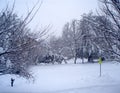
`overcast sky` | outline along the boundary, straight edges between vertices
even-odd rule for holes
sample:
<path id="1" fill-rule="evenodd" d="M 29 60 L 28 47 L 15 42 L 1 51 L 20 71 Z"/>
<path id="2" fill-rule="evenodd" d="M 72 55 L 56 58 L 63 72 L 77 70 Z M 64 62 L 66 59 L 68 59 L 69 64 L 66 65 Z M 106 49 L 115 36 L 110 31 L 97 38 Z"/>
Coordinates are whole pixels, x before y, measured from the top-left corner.
<path id="1" fill-rule="evenodd" d="M 98 7 L 98 0 L 42 0 L 43 2 L 41 7 L 39 11 L 34 19 L 30 25 L 30 26 L 32 29 L 36 27 L 36 25 L 40 25 L 39 26 L 38 28 L 46 26 L 50 24 L 52 27 L 51 31 L 54 31 L 56 35 L 59 35 L 61 32 L 63 27 L 66 22 L 70 22 L 73 19 L 80 19 L 81 15 L 84 13 L 89 13 L 87 12 L 91 11 L 95 12 Z M 20 16 L 25 15 L 27 12 L 27 10 L 32 8 L 37 1 L 38 0 L 16 0 L 15 11 Z M 1 9 L 5 7 L 6 3 L 11 3 L 14 1 L 12 0 L 0 0 L 0 7 Z"/>

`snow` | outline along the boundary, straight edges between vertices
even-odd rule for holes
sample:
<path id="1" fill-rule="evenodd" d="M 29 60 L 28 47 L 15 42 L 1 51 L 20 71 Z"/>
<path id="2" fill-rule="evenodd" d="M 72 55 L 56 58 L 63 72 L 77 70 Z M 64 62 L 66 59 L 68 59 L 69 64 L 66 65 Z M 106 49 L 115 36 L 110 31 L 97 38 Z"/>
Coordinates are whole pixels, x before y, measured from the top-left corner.
<path id="1" fill-rule="evenodd" d="M 69 64 L 65 64 L 57 65 L 59 64 L 51 65 L 52 64 L 46 65 L 41 65 L 35 66 L 30 68 L 30 70 L 33 74 L 35 80 L 34 82 L 29 80 L 24 79 L 24 78 L 13 75 L 4 75 L 0 76 L 0 93 L 10 93 L 8 92 L 15 93 L 24 93 L 47 93 L 120 93 L 120 64 L 115 62 L 106 62 L 102 64 L 102 75 L 100 78 L 99 73 L 99 64 L 97 63 L 92 64 L 88 63 L 84 64 L 72 64 L 73 61 L 71 60 L 67 63 L 71 63 Z M 11 78 L 15 78 L 15 80 L 14 87 L 11 87 L 10 84 L 10 80 Z"/>
<path id="2" fill-rule="evenodd" d="M 12 66 L 12 64 L 10 60 L 8 58 L 6 62 L 6 67 L 9 68 L 13 67 Z"/>
<path id="3" fill-rule="evenodd" d="M 3 53 L 4 51 L 4 50 L 1 46 L 0 48 L 0 53 Z"/>
<path id="4" fill-rule="evenodd" d="M 78 58 L 77 57 L 76 63 L 79 63 L 77 64 L 82 63 L 82 59 Z M 69 64 L 74 64 L 74 59 L 69 59 L 71 60 L 67 61 Z M 88 60 L 84 58 L 83 60 L 85 64 L 86 62 L 87 64 Z M 96 61 L 98 60 L 93 60 Z"/>

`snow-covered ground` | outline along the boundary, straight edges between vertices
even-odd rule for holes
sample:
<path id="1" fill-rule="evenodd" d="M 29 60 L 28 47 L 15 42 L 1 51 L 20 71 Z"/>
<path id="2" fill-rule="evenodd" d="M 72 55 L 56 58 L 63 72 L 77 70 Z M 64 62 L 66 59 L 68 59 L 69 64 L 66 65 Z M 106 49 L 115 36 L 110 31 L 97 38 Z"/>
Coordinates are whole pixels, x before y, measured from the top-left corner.
<path id="1" fill-rule="evenodd" d="M 59 64 L 51 65 L 43 65 L 35 66 L 30 69 L 32 72 L 35 79 L 35 81 L 33 82 L 29 80 L 24 80 L 26 79 L 13 75 L 6 75 L 0 76 L 0 93 L 22 93 L 44 93 L 120 93 L 120 65 L 119 63 L 111 62 L 107 62 L 102 64 L 102 75 L 103 76 L 99 77 L 99 65 L 98 63 L 90 64 L 65 64 L 57 65 Z M 10 81 L 11 77 L 16 79 L 15 80 L 14 87 L 11 87 L 10 85 Z M 72 63 L 72 60 L 68 62 Z"/>

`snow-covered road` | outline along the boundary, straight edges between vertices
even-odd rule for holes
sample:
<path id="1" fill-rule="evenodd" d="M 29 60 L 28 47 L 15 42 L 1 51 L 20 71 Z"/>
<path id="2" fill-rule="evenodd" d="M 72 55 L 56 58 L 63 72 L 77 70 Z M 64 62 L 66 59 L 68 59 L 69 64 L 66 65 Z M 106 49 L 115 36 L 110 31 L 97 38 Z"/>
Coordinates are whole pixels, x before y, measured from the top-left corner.
<path id="1" fill-rule="evenodd" d="M 75 88 L 68 89 L 64 90 L 60 90 L 49 92 L 43 92 L 46 93 L 120 93 L 120 84 L 115 84 L 111 85 L 97 85 L 85 87 Z M 42 92 L 41 91 L 41 93 L 42 93 Z"/>

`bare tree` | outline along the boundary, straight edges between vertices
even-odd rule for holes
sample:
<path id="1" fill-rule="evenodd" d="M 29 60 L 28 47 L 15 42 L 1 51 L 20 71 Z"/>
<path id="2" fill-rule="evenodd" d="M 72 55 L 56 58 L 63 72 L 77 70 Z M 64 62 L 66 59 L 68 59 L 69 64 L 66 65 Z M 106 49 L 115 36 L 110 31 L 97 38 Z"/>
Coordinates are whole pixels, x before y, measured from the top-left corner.
<path id="1" fill-rule="evenodd" d="M 110 44 L 114 45 L 115 40 L 114 39 L 111 35 L 110 33 L 112 29 L 113 25 L 109 19 L 102 15 L 103 16 L 99 15 L 93 15 L 93 14 L 90 16 L 84 16 L 84 19 L 90 24 L 86 26 L 90 26 L 85 28 L 89 28 L 89 31 L 91 28 L 90 35 L 89 40 L 90 40 L 92 45 L 94 49 L 93 49 L 97 56 L 103 56 L 107 58 L 108 58 L 108 54 L 110 56 L 112 56 L 112 53 L 110 53 L 112 49 L 113 48 L 109 47 L 109 43 L 105 40 L 109 40 L 108 41 L 112 43 Z"/>
<path id="2" fill-rule="evenodd" d="M 19 18 L 15 12 L 14 14 L 14 9 L 15 1 L 11 10 L 8 9 L 8 6 L 5 10 L 1 11 L 0 16 L 0 47 L 2 51 L 0 51 L 0 58 L 5 60 L 1 60 L 0 63 L 1 66 L 4 62 L 5 67 L 7 63 L 7 61 L 8 59 L 10 64 L 11 62 L 11 65 L 0 70 L 1 73 L 6 74 L 4 73 L 18 74 L 25 77 L 29 78 L 30 76 L 29 71 L 28 73 L 26 69 L 29 64 L 32 64 L 29 62 L 35 61 L 35 59 L 30 55 L 34 55 L 30 52 L 35 52 L 36 50 L 36 46 L 37 48 L 40 43 L 36 38 L 31 37 L 28 33 L 30 29 L 27 27 L 28 25 L 33 19 L 41 6 L 42 2 L 39 2 L 39 0 L 36 3 L 28 13 L 26 17 L 23 19 Z M 38 35 L 42 35 L 40 37 L 44 36 L 44 35 L 46 32 L 46 30 L 43 31 L 39 33 L 42 33 Z"/>
<path id="3" fill-rule="evenodd" d="M 97 48 L 97 47 L 95 43 L 94 44 L 94 39 L 96 35 L 94 32 L 93 26 L 90 20 L 94 20 L 94 15 L 93 17 L 92 13 L 88 13 L 90 14 L 85 14 L 83 15 L 81 20 L 80 23 L 80 27 L 82 35 L 80 36 L 82 36 L 81 40 L 82 44 L 81 47 L 82 45 L 81 49 L 82 47 L 81 53 L 82 51 L 82 57 L 84 57 L 88 59 L 88 62 L 93 62 L 94 57 L 95 59 L 95 54 L 97 57 L 97 51 L 98 53 Z"/>
<path id="4" fill-rule="evenodd" d="M 113 26 L 110 27 L 110 25 L 108 30 L 108 27 L 106 31 L 105 29 L 104 36 L 105 38 L 108 45 L 109 45 L 108 48 L 109 46 L 109 51 L 113 53 L 117 56 L 120 57 L 120 51 L 119 53 L 120 49 L 119 47 L 120 43 L 120 1 L 118 0 L 101 0 L 101 2 L 103 6 L 101 9 L 104 14 L 111 22 Z M 111 38 L 110 40 L 108 37 L 108 33 Z M 105 25 L 107 25 L 106 23 Z"/>
<path id="5" fill-rule="evenodd" d="M 78 53 L 80 42 L 79 42 L 81 35 L 79 27 L 79 20 L 74 20 L 70 23 L 68 23 L 64 26 L 62 38 L 64 39 L 64 41 L 69 48 L 71 49 L 71 52 L 74 58 L 74 63 L 75 65 L 78 57 Z"/>

